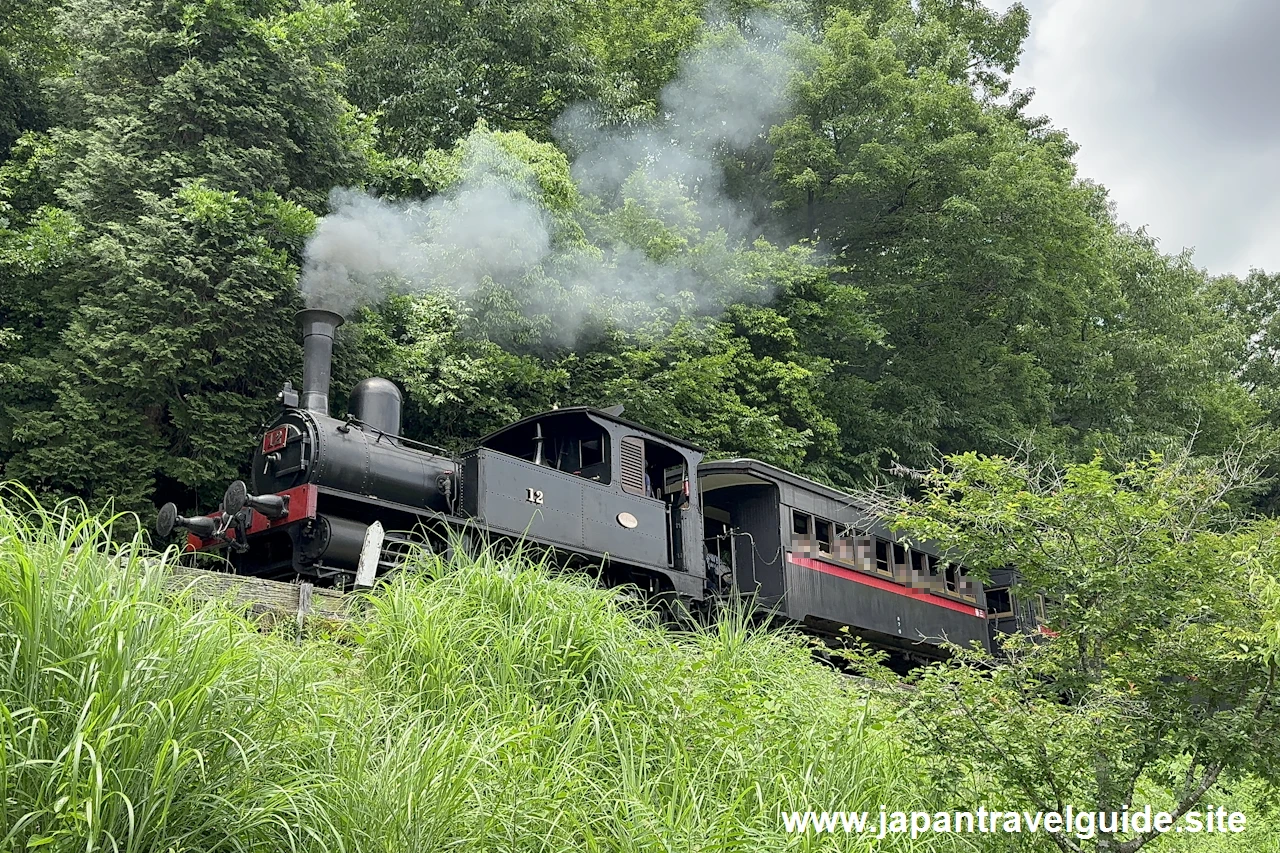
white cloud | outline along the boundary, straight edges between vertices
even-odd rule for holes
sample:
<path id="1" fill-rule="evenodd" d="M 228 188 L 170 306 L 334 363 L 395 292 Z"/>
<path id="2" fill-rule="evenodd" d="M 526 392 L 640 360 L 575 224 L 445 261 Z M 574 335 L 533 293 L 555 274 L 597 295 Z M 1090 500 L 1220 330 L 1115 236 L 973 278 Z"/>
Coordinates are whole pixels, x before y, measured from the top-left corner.
<path id="1" fill-rule="evenodd" d="M 1081 147 L 1076 159 L 1082 176 L 1102 182 L 1112 193 L 1120 218 L 1135 226 L 1146 225 L 1167 252 L 1194 246 L 1196 262 L 1214 272 L 1246 272 L 1252 266 L 1280 270 L 1280 109 L 1280 53 L 1273 46 L 1280 29 L 1280 2 L 1261 0 L 1025 0 L 1032 15 L 1031 31 L 1014 86 L 1037 90 L 1028 112 L 1048 114 L 1054 126 L 1064 128 Z M 986 0 L 993 8 L 1007 9 L 1007 0 Z"/>

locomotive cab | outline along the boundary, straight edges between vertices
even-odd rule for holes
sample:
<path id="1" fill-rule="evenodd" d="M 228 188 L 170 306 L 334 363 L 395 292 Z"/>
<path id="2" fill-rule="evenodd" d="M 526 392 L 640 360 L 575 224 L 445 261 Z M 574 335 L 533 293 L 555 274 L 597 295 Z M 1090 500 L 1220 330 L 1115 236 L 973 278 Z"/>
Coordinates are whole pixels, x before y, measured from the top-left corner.
<path id="1" fill-rule="evenodd" d="M 462 459 L 462 511 L 488 530 L 550 544 L 558 550 L 578 557 L 582 563 L 604 564 L 607 573 L 648 580 L 650 586 L 701 598 L 703 591 L 701 563 L 701 528 L 695 477 L 702 452 L 692 444 L 621 418 L 616 414 L 583 406 L 540 413 L 488 435 Z"/>

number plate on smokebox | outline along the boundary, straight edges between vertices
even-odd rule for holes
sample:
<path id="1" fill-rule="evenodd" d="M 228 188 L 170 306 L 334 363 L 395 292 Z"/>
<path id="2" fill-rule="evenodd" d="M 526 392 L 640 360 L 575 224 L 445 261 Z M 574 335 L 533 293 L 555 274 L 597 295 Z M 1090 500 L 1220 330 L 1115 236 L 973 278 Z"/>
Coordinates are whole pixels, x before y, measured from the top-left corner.
<path id="1" fill-rule="evenodd" d="M 268 431 L 264 436 L 262 442 L 262 453 L 267 454 L 278 451 L 286 447 L 289 434 L 288 426 L 281 426 Z"/>

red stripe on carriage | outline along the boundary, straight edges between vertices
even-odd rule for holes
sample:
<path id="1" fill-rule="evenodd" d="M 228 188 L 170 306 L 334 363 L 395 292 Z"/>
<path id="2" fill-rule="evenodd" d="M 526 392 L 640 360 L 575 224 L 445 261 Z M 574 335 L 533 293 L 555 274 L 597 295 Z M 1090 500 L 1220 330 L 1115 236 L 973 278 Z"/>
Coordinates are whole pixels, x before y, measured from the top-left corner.
<path id="1" fill-rule="evenodd" d="M 984 609 L 950 600 L 926 591 L 909 587 L 883 578 L 869 575 L 812 558 L 789 554 L 788 559 L 797 566 L 821 572 L 895 594 L 911 597 L 932 605 L 940 606 L 973 617 L 986 619 L 987 614 Z"/>

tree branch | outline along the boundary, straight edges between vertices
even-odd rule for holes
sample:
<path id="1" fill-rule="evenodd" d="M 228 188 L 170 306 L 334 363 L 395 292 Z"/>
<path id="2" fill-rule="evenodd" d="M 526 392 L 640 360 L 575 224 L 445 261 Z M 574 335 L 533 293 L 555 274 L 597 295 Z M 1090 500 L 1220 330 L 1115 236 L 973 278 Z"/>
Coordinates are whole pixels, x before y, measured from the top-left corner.
<path id="1" fill-rule="evenodd" d="M 1173 821 L 1177 821 L 1193 806 L 1197 804 L 1206 792 L 1218 779 L 1224 767 L 1224 762 L 1219 761 L 1207 766 L 1204 774 L 1194 789 L 1182 798 L 1171 814 Z M 1257 723 L 1270 703 L 1271 693 L 1276 681 L 1276 672 L 1273 666 L 1268 676 L 1267 684 L 1259 698 L 1257 705 L 1252 715 L 1252 721 Z M 1133 853 L 1141 848 L 1160 833 L 1152 827 L 1152 829 L 1123 843 L 1119 848 L 1119 853 Z"/>

